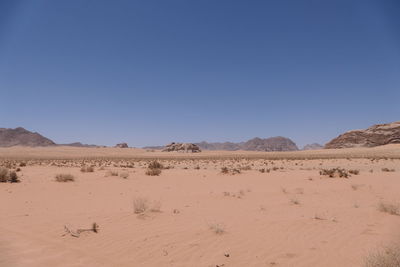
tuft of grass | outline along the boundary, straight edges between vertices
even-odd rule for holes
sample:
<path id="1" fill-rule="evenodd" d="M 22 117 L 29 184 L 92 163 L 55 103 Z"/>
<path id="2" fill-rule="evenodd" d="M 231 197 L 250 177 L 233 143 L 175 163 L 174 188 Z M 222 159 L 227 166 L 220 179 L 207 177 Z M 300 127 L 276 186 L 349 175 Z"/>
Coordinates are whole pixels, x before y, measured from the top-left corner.
<path id="1" fill-rule="evenodd" d="M 75 179 L 76 178 L 72 175 L 70 174 L 58 174 L 55 176 L 55 180 L 58 182 L 73 182 Z"/>
<path id="2" fill-rule="evenodd" d="M 391 214 L 392 215 L 400 215 L 400 206 L 397 204 L 381 202 L 378 205 L 378 210 L 382 212 Z"/>
<path id="3" fill-rule="evenodd" d="M 146 198 L 138 197 L 139 198 L 135 198 L 133 202 L 134 213 L 139 214 L 141 214 L 147 211 L 149 207 L 149 204 L 147 199 Z"/>
<path id="4" fill-rule="evenodd" d="M 88 172 L 94 172 L 94 168 L 91 166 L 83 166 L 80 170 L 80 171 L 85 173 Z"/>
<path id="5" fill-rule="evenodd" d="M 383 249 L 376 252 L 374 252 L 368 255 L 364 262 L 364 267 L 396 267 L 400 266 L 400 244 L 396 243 Z"/>
<path id="6" fill-rule="evenodd" d="M 216 223 L 214 223 L 209 225 L 209 229 L 215 233 L 216 234 L 220 235 L 226 232 L 225 229 L 224 225 Z"/>

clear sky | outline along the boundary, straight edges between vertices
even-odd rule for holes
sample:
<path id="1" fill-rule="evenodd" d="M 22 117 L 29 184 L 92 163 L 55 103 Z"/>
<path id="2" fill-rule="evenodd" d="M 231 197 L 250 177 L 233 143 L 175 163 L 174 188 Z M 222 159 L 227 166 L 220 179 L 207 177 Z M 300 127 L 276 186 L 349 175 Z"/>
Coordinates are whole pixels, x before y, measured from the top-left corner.
<path id="1" fill-rule="evenodd" d="M 325 143 L 344 131 L 367 127 L 373 124 L 400 120 L 400 0 L 262 0 L 258 1 L 210 0 L 111 1 L 89 0 L 76 1 L 38 0 L 33 1 L 1 0 L 0 8 L 0 127 L 12 128 L 20 126 L 40 133 L 58 143 L 78 142 L 111 145 L 124 141 L 133 146 L 159 145 L 174 141 L 243 141 L 255 137 L 285 136 L 290 138 L 300 146 L 314 142 Z"/>

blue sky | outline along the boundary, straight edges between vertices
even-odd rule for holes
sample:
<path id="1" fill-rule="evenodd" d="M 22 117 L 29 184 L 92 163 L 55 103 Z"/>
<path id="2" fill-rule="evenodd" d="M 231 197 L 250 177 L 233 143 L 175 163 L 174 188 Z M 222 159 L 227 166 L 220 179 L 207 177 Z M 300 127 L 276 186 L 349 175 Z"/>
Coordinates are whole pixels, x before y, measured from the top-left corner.
<path id="1" fill-rule="evenodd" d="M 110 1 L 89 0 L 75 1 L 39 0 L 33 1 L 3 0 L 0 4 L 0 127 L 12 128 L 20 126 L 39 132 L 59 143 L 78 142 L 111 145 L 124 141 L 133 146 L 158 145 L 174 141 L 243 141 L 254 137 L 287 136 L 300 146 L 314 142 L 325 143 L 344 131 L 367 127 L 373 124 L 400 120 L 400 2 L 396 0 L 331 0 L 228 1 L 222 0 L 182 1 Z"/>

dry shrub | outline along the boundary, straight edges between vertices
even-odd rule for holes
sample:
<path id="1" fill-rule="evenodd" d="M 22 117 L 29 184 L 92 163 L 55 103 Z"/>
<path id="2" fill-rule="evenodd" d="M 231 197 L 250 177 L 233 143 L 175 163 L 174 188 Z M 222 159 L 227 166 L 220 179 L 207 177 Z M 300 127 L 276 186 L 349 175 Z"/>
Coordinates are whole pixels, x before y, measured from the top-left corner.
<path id="1" fill-rule="evenodd" d="M 75 179 L 76 178 L 72 175 L 70 174 L 58 174 L 55 176 L 55 180 L 58 182 L 73 182 Z"/>
<path id="2" fill-rule="evenodd" d="M 298 199 L 294 198 L 293 197 L 290 201 L 291 204 L 296 205 L 300 205 L 300 201 Z"/>
<path id="3" fill-rule="evenodd" d="M 20 182 L 20 181 L 16 172 L 14 171 L 10 171 L 10 170 L 6 168 L 0 167 L 0 182 L 6 183 L 4 182 L 16 183 Z"/>
<path id="4" fill-rule="evenodd" d="M 214 223 L 209 225 L 209 229 L 213 231 L 214 233 L 219 235 L 224 233 L 226 232 L 225 229 L 224 225 L 216 223 Z"/>
<path id="5" fill-rule="evenodd" d="M 135 198 L 133 202 L 134 212 L 134 213 L 139 214 L 141 214 L 148 210 L 149 206 L 148 200 L 146 198 L 138 197 L 139 198 Z"/>
<path id="6" fill-rule="evenodd" d="M 380 169 L 383 171 L 381 172 L 395 172 L 395 169 L 390 169 L 385 167 L 385 168 Z"/>
<path id="7" fill-rule="evenodd" d="M 396 267 L 400 266 L 400 244 L 398 243 L 397 243 L 390 246 L 386 247 L 382 250 L 375 252 L 371 253 L 365 260 L 364 263 L 364 267 Z"/>
<path id="8" fill-rule="evenodd" d="M 360 171 L 355 169 L 347 171 L 351 174 L 356 175 L 358 175 Z"/>
<path id="9" fill-rule="evenodd" d="M 107 177 L 110 176 L 118 176 L 119 175 L 117 171 L 113 171 L 109 170 L 110 171 L 107 171 L 105 176 Z"/>
<path id="10" fill-rule="evenodd" d="M 392 215 L 400 215 L 400 206 L 397 204 L 381 202 L 378 205 L 378 210 L 382 212 L 388 213 Z"/>
<path id="11" fill-rule="evenodd" d="M 349 173 L 344 169 L 338 168 L 334 168 L 330 169 L 323 169 L 320 171 L 320 175 L 325 175 L 330 177 L 331 178 L 337 177 L 342 178 L 347 178 L 349 177 Z"/>
<path id="12" fill-rule="evenodd" d="M 162 171 L 161 170 L 165 167 L 162 164 L 157 161 L 153 161 L 149 163 L 147 170 L 145 174 L 151 176 L 156 176 L 160 175 Z"/>
<path id="13" fill-rule="evenodd" d="M 148 168 L 149 169 L 163 169 L 164 167 L 162 164 L 157 161 L 153 161 L 149 163 Z"/>
<path id="14" fill-rule="evenodd" d="M 161 173 L 162 172 L 161 169 L 147 169 L 145 173 L 146 175 L 153 176 L 159 176 Z"/>
<path id="15" fill-rule="evenodd" d="M 125 172 L 123 172 L 119 174 L 120 177 L 124 179 L 127 179 L 129 177 L 129 173 Z"/>
<path id="16" fill-rule="evenodd" d="M 221 169 L 221 173 L 224 174 L 232 174 L 230 175 L 240 174 L 241 172 L 240 170 L 235 168 L 231 169 L 230 169 L 226 167 L 222 167 Z"/>
<path id="17" fill-rule="evenodd" d="M 80 171 L 83 172 L 94 172 L 94 168 L 91 166 L 83 166 Z"/>

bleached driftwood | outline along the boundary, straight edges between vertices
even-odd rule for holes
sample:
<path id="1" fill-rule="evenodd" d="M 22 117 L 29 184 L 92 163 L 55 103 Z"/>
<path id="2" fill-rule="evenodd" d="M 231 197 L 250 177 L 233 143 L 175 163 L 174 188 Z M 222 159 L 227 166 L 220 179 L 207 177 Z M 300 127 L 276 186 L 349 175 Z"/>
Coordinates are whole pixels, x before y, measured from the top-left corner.
<path id="1" fill-rule="evenodd" d="M 78 238 L 82 232 L 88 231 L 96 233 L 98 233 L 99 226 L 95 223 L 93 223 L 92 226 L 92 228 L 88 229 L 78 229 L 74 230 L 70 229 L 67 225 L 64 225 L 65 232 L 66 232 L 63 236 L 67 235 L 65 234 L 70 234 L 71 236 L 76 237 Z"/>

